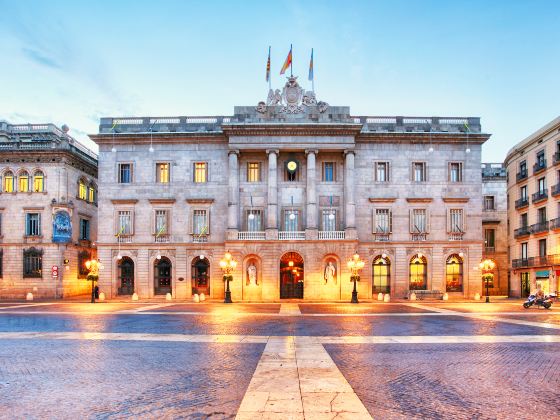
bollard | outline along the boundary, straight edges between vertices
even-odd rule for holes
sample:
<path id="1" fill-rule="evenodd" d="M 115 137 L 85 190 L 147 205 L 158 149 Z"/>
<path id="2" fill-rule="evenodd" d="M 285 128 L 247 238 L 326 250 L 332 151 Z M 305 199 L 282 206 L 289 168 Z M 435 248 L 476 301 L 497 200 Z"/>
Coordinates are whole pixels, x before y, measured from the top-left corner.
<path id="1" fill-rule="evenodd" d="M 199 297 L 200 301 L 201 302 L 205 301 L 205 294 L 203 293 L 201 293 Z"/>
<path id="2" fill-rule="evenodd" d="M 448 298 L 448 293 L 444 293 L 442 297 L 443 302 L 444 301 L 448 301 L 449 297 Z"/>
<path id="3" fill-rule="evenodd" d="M 27 292 L 26 299 L 28 301 L 33 301 L 34 297 L 33 298 L 33 293 L 29 292 L 28 294 Z"/>
<path id="4" fill-rule="evenodd" d="M 200 302 L 200 299 L 198 294 L 194 294 L 193 297 L 193 302 L 197 303 Z"/>
<path id="5" fill-rule="evenodd" d="M 132 297 L 132 301 L 138 301 L 139 299 L 139 298 L 137 293 L 133 293 Z"/>
<path id="6" fill-rule="evenodd" d="M 416 295 L 413 291 L 408 298 L 412 301 L 416 301 Z"/>
<path id="7" fill-rule="evenodd" d="M 382 301 L 383 299 L 383 293 L 378 293 L 377 301 L 378 299 L 378 301 Z"/>
<path id="8" fill-rule="evenodd" d="M 385 294 L 384 299 L 383 299 L 385 303 L 391 302 L 390 301 L 390 296 L 389 294 Z"/>
<path id="9" fill-rule="evenodd" d="M 481 294 L 477 293 L 474 295 L 474 300 L 479 301 L 480 299 L 480 295 Z"/>
<path id="10" fill-rule="evenodd" d="M 166 295 L 166 299 L 167 301 L 171 301 L 172 299 L 172 297 L 171 293 L 167 293 Z"/>
<path id="11" fill-rule="evenodd" d="M 100 292 L 99 295 L 99 301 L 105 301 L 105 294 L 104 292 Z"/>

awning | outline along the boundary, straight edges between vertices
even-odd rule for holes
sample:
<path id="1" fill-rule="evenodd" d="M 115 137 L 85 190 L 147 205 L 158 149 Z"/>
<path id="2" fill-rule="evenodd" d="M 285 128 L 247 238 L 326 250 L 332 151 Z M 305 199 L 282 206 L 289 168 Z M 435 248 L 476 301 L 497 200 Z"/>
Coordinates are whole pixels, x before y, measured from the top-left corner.
<path id="1" fill-rule="evenodd" d="M 549 276 L 549 270 L 541 270 L 536 272 L 536 277 L 539 278 L 548 278 Z"/>

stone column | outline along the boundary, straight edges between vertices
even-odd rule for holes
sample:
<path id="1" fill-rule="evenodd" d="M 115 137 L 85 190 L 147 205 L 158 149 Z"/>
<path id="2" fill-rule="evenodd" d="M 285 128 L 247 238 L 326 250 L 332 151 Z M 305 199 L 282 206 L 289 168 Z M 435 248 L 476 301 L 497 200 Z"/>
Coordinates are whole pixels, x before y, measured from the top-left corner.
<path id="1" fill-rule="evenodd" d="M 237 240 L 237 233 L 239 229 L 239 177 L 238 150 L 230 150 L 228 157 L 229 160 L 228 171 L 229 194 L 228 199 L 228 239 L 233 240 Z"/>
<path id="2" fill-rule="evenodd" d="M 317 150 L 306 150 L 307 158 L 306 202 L 306 239 L 317 239 L 318 235 L 317 210 L 316 183 L 316 158 Z"/>
<path id="3" fill-rule="evenodd" d="M 355 209 L 354 186 L 354 161 L 355 159 L 354 150 L 345 150 L 344 185 L 345 218 L 346 239 L 356 239 Z"/>
<path id="4" fill-rule="evenodd" d="M 277 160 L 279 152 L 278 150 L 267 150 L 268 156 L 268 190 L 267 203 L 266 238 L 269 239 L 277 239 L 278 233 L 278 190 L 277 167 Z"/>

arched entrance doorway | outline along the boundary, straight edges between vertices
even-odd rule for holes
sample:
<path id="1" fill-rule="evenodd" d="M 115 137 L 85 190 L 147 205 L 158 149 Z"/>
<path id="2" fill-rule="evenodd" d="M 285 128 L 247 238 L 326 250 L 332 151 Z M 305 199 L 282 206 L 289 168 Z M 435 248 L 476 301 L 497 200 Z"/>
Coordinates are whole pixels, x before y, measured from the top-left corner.
<path id="1" fill-rule="evenodd" d="M 294 298 L 303 299 L 304 275 L 304 265 L 303 258 L 298 253 L 290 252 L 283 255 L 280 262 L 280 298 L 285 299 Z"/>
<path id="2" fill-rule="evenodd" d="M 130 257 L 124 257 L 118 261 L 118 288 L 117 295 L 132 295 L 134 292 L 134 263 Z"/>
<path id="3" fill-rule="evenodd" d="M 210 266 L 209 261 L 205 258 L 196 257 L 193 261 L 191 266 L 192 280 L 192 294 L 198 294 L 203 293 L 209 297 L 210 291 Z"/>
<path id="4" fill-rule="evenodd" d="M 380 255 L 374 259 L 373 264 L 373 282 L 372 280 L 373 287 L 372 294 L 384 293 L 390 293 L 390 261 L 388 257 Z"/>
<path id="5" fill-rule="evenodd" d="M 172 265 L 169 259 L 165 257 L 155 260 L 154 265 L 154 295 L 164 295 L 171 292 L 172 289 L 171 284 L 171 280 L 172 276 L 171 273 Z"/>

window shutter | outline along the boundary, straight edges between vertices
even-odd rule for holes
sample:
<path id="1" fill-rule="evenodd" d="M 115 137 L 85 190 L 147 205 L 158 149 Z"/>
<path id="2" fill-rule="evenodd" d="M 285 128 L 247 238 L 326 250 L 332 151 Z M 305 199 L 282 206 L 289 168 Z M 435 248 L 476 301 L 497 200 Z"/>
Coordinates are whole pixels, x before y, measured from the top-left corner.
<path id="1" fill-rule="evenodd" d="M 387 233 L 392 233 L 392 209 L 389 209 L 388 216 L 389 220 L 388 224 L 389 222 L 389 232 Z"/>
<path id="2" fill-rule="evenodd" d="M 414 224 L 414 211 L 413 209 L 409 209 L 409 229 L 410 233 L 415 233 Z"/>
<path id="3" fill-rule="evenodd" d="M 428 209 L 426 209 L 426 233 L 429 233 L 430 231 L 430 218 L 431 220 L 430 210 Z"/>
<path id="4" fill-rule="evenodd" d="M 376 232 L 377 221 L 376 220 L 376 210 L 374 207 L 372 210 L 372 233 L 375 234 Z"/>

